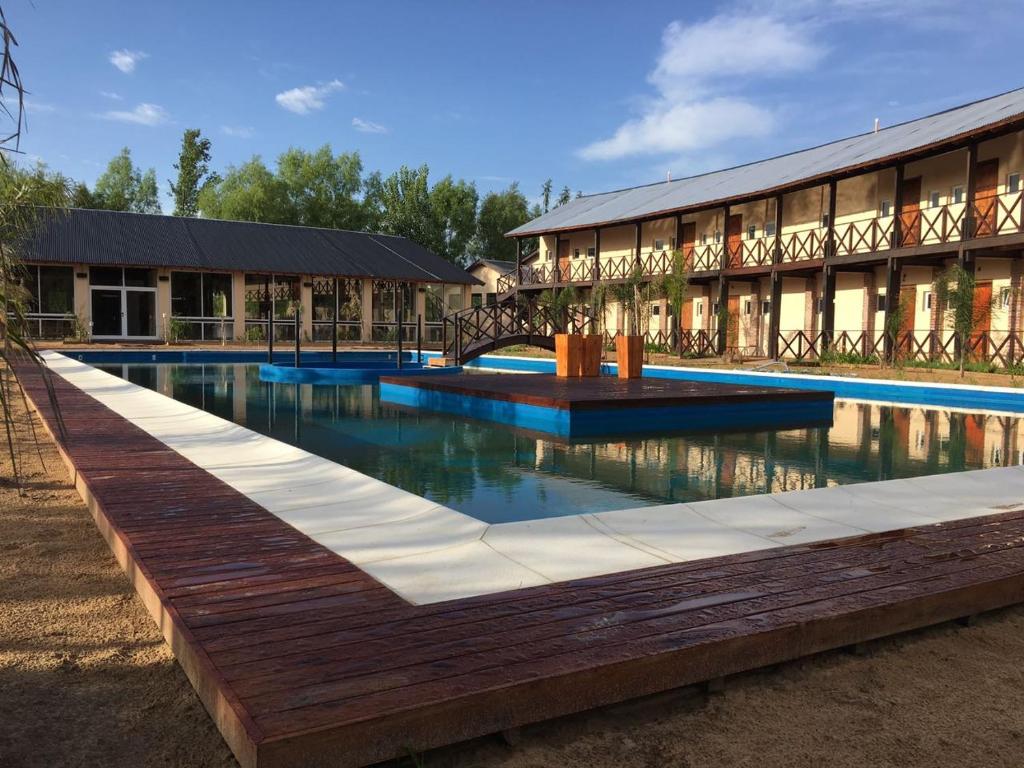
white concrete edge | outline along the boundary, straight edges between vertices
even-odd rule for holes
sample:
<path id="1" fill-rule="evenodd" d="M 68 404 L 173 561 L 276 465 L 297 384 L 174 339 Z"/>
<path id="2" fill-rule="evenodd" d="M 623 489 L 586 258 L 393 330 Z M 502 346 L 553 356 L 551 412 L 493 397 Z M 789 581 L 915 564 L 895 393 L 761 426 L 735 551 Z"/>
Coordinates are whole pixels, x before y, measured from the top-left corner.
<path id="1" fill-rule="evenodd" d="M 202 411 L 50 350 L 42 355 L 54 372 L 298 530 L 351 561 L 411 603 L 424 604 L 670 563 L 895 529 L 993 513 L 1024 505 L 1024 467 L 1010 467 L 781 493 L 654 506 L 490 525 L 346 467 Z"/>

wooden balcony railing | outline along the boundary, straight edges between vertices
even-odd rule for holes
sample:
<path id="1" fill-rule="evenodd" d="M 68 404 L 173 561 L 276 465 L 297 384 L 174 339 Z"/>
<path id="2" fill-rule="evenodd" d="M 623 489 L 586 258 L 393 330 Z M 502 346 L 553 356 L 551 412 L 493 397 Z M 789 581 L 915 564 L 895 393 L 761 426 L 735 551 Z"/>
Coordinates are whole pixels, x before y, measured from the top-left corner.
<path id="1" fill-rule="evenodd" d="M 838 222 L 835 228 L 835 254 L 841 256 L 846 256 L 867 253 L 873 253 L 891 248 L 892 244 L 895 218 L 889 215 L 888 217 L 874 217 L 850 221 Z"/>
<path id="2" fill-rule="evenodd" d="M 737 268 L 759 266 L 768 266 L 773 263 L 776 244 L 776 239 L 773 235 L 764 237 L 741 240 L 732 244 L 727 247 L 729 268 Z"/>
<path id="3" fill-rule="evenodd" d="M 590 283 L 594 278 L 594 263 L 588 259 L 571 259 L 560 264 L 558 271 L 558 282 L 563 283 Z"/>
<path id="4" fill-rule="evenodd" d="M 691 272 L 715 271 L 720 269 L 724 248 L 722 243 L 717 243 L 696 244 L 689 248 L 684 254 Z"/>
<path id="5" fill-rule="evenodd" d="M 972 228 L 972 237 L 978 238 L 1024 232 L 1024 193 L 1017 192 L 977 199 L 973 205 Z"/>
<path id="6" fill-rule="evenodd" d="M 824 258 L 828 228 L 817 227 L 815 228 L 785 233 L 781 235 L 782 262 L 787 263 L 819 259 Z"/>

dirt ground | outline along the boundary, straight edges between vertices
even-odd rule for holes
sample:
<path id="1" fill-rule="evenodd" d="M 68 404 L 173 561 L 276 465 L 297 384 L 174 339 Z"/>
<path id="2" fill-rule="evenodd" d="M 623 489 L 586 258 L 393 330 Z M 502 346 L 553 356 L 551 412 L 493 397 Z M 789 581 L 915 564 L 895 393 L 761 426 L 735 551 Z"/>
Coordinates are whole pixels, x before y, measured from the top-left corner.
<path id="1" fill-rule="evenodd" d="M 866 657 L 834 652 L 727 680 L 724 692 L 709 695 L 690 689 L 525 728 L 518 746 L 511 748 L 491 737 L 401 760 L 399 765 L 435 768 L 648 768 L 847 766 L 1020 766 L 1024 757 L 1024 609 L 1020 607 L 984 616 L 973 626 L 946 625 L 870 644 Z M 0 468 L 0 766 L 6 768 L 72 766 L 135 768 L 145 766 L 234 766 L 234 762 L 195 694 L 101 539 L 48 438 L 41 438 L 42 463 L 34 453 L 23 412 L 19 432 L 25 456 L 26 496 L 19 496 L 9 483 L 11 465 L 4 452 Z"/>

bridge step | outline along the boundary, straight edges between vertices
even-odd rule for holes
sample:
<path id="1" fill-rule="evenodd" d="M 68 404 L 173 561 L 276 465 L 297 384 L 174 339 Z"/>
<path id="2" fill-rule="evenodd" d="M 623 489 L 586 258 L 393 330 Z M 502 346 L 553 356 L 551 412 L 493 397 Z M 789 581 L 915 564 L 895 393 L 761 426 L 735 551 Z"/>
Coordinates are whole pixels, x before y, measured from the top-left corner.
<path id="1" fill-rule="evenodd" d="M 433 357 L 428 360 L 428 367 L 451 367 L 457 365 L 455 359 L 450 357 Z"/>

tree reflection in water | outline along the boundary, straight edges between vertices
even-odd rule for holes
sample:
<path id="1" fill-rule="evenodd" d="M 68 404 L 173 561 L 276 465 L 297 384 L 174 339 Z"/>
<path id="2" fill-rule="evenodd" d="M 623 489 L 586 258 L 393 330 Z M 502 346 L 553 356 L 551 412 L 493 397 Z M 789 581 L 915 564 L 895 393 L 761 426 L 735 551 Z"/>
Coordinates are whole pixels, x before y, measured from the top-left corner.
<path id="1" fill-rule="evenodd" d="M 677 434 L 566 443 L 493 424 L 403 409 L 380 402 L 375 385 L 332 386 L 261 383 L 256 365 L 193 365 L 105 366 L 110 372 L 415 493 L 487 521 L 496 522 L 844 484 L 1021 463 L 1021 420 L 1014 417 L 838 401 L 832 427 L 749 433 Z"/>

